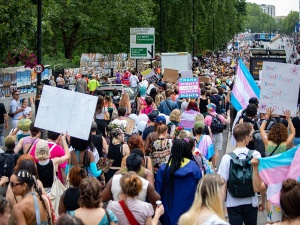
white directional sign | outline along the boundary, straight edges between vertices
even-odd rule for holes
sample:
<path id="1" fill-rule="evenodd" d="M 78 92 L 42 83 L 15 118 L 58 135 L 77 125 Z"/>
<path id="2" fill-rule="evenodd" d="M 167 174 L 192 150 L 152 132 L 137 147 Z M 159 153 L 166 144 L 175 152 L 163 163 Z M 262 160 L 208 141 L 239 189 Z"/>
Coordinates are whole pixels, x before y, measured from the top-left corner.
<path id="1" fill-rule="evenodd" d="M 155 28 L 130 28 L 130 58 L 141 59 L 150 59 L 154 58 L 155 54 Z"/>

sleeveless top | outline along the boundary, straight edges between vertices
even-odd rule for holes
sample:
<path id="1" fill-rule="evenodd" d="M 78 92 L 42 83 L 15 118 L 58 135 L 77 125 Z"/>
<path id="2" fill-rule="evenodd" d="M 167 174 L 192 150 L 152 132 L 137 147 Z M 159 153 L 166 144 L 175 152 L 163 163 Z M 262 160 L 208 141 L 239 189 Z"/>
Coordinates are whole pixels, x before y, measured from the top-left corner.
<path id="1" fill-rule="evenodd" d="M 208 98 L 205 99 L 205 100 L 201 98 L 200 99 L 200 104 L 199 105 L 200 113 L 206 113 L 207 111 L 207 107 L 206 107 L 208 104 Z"/>
<path id="2" fill-rule="evenodd" d="M 37 142 L 35 141 L 39 139 L 36 137 L 27 136 L 23 138 L 22 149 L 19 153 L 21 155 L 24 153 L 23 150 L 26 144 L 31 144 L 31 147 L 30 148 L 32 148 L 34 144 L 34 142 Z M 27 154 L 30 150 L 29 148 Z"/>
<path id="3" fill-rule="evenodd" d="M 121 174 L 116 174 L 112 177 L 111 194 L 112 192 L 113 199 L 114 201 L 118 201 L 122 199 L 119 198 L 119 196 L 121 192 L 120 180 L 123 175 Z M 145 202 L 146 200 L 148 184 L 149 184 L 149 181 L 141 177 L 138 177 L 141 179 L 142 183 L 142 189 L 138 196 L 138 199 Z"/>
<path id="4" fill-rule="evenodd" d="M 18 141 L 22 138 L 24 138 L 31 135 L 29 133 L 27 134 L 21 133 L 23 134 L 17 134 L 17 141 Z"/>
<path id="5" fill-rule="evenodd" d="M 110 159 L 112 159 L 115 161 L 112 163 L 112 167 L 121 167 L 121 162 L 124 155 L 123 154 L 123 145 L 121 142 L 120 144 L 114 145 L 115 144 L 110 144 L 109 146 L 108 153 L 107 157 Z"/>
<path id="6" fill-rule="evenodd" d="M 118 223 L 118 219 L 117 218 L 111 210 L 107 209 L 107 213 L 109 217 L 111 223 L 112 222 Z M 106 213 L 105 213 L 101 220 L 98 224 L 99 225 L 106 225 L 110 224 L 107 217 Z M 72 216 L 76 216 L 75 213 L 75 211 L 71 211 L 68 213 Z"/>
<path id="7" fill-rule="evenodd" d="M 48 221 L 43 221 L 42 223 L 41 219 L 40 210 L 38 203 L 38 200 L 36 194 L 37 193 L 31 192 L 27 193 L 24 197 L 23 195 L 23 198 L 27 195 L 31 194 L 33 197 L 35 212 L 36 222 L 37 223 L 32 225 L 48 225 Z"/>
<path id="8" fill-rule="evenodd" d="M 267 155 L 270 155 L 277 146 L 277 144 L 271 141 L 268 141 L 267 147 L 266 150 Z M 277 154 L 285 152 L 287 149 L 286 143 L 284 142 L 282 142 L 273 154 L 273 156 Z"/>
<path id="9" fill-rule="evenodd" d="M 81 207 L 79 205 L 78 202 L 78 201 L 80 194 L 79 187 L 71 187 L 66 190 L 64 200 L 63 200 L 65 207 L 67 211 L 73 211 Z"/>
<path id="10" fill-rule="evenodd" d="M 39 178 L 40 179 L 42 183 L 45 188 L 51 188 L 54 181 L 53 173 L 54 167 L 53 162 L 52 160 L 48 160 L 50 161 L 45 165 L 41 165 L 38 161 L 36 164 L 38 174 Z"/>

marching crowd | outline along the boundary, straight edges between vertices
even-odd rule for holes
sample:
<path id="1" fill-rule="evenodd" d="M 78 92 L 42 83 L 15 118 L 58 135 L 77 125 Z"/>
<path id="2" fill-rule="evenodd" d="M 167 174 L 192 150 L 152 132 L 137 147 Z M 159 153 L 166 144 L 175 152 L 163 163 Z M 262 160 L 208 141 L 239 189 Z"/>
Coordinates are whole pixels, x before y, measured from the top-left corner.
<path id="1" fill-rule="evenodd" d="M 257 168 L 261 157 L 267 157 L 281 153 L 300 143 L 300 116 L 292 118 L 289 111 L 284 111 L 284 118 L 274 114 L 271 108 L 264 114 L 258 114 L 259 99 L 252 96 L 246 109 L 237 112 L 230 103 L 230 94 L 235 82 L 235 68 L 223 62 L 218 58 L 208 57 L 195 62 L 194 76 L 206 76 L 209 81 L 200 83 L 201 95 L 197 98 L 180 98 L 177 83 L 164 82 L 158 67 L 156 71 L 158 76 L 157 82 L 150 83 L 139 74 L 128 70 L 118 72 L 115 82 L 130 86 L 137 95 L 137 104 L 130 104 L 128 92 L 115 89 L 111 96 L 100 91 L 88 140 L 70 137 L 66 131 L 60 134 L 52 131 L 47 131 L 47 140 L 41 139 L 41 132 L 31 120 L 31 112 L 25 102 L 19 103 L 19 92 L 13 92 L 9 112 L 0 103 L 0 108 L 3 113 L 2 127 L 6 129 L 9 115 L 13 129 L 8 137 L 0 139 L 6 153 L 0 153 L 0 195 L 0 224 L 67 224 L 103 225 L 108 224 L 134 225 L 141 224 L 185 225 L 196 224 L 214 224 L 253 225 L 257 224 L 258 210 L 267 210 L 269 223 L 286 224 L 299 224 L 300 182 L 288 178 L 282 185 L 280 201 L 280 208 L 271 204 L 268 200 L 268 186 L 260 179 Z M 98 80 L 97 74 L 92 74 L 90 79 L 81 75 L 77 76 L 75 91 L 88 94 L 94 94 L 97 87 L 111 82 L 108 77 Z M 231 154 L 225 154 L 223 131 L 229 128 L 235 148 Z M 59 87 L 65 84 L 60 75 L 55 83 L 54 78 L 48 84 Z M 247 162 L 241 167 L 237 166 L 242 162 Z M 130 122 L 134 125 L 130 131 Z"/>

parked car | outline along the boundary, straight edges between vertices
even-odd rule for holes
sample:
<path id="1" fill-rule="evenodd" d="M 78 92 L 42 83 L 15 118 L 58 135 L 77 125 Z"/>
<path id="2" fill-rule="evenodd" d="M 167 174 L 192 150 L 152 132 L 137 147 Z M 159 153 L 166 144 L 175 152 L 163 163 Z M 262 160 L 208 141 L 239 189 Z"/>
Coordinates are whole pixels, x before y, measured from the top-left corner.
<path id="1" fill-rule="evenodd" d="M 135 113 L 137 108 L 137 103 L 136 101 L 137 95 L 131 87 L 121 84 L 105 84 L 107 85 L 102 85 L 97 88 L 94 93 L 95 96 L 99 96 L 103 91 L 105 95 L 110 95 L 111 97 L 113 96 L 112 91 L 115 89 L 117 89 L 119 93 L 119 96 L 121 96 L 123 90 L 128 94 L 131 105 L 132 113 Z"/>

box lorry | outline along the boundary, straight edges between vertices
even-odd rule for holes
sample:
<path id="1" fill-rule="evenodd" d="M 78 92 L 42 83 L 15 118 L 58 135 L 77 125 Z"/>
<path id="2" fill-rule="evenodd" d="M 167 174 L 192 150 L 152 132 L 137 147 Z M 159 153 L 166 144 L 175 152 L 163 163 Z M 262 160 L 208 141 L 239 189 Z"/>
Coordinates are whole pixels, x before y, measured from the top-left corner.
<path id="1" fill-rule="evenodd" d="M 185 71 L 192 70 L 192 55 L 187 52 L 176 52 L 174 53 L 161 53 L 161 64 L 162 74 L 164 74 L 164 70 L 165 68 L 178 70 L 179 73 L 181 73 L 181 71 Z"/>

